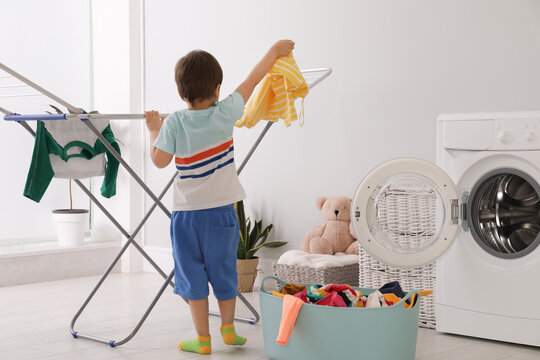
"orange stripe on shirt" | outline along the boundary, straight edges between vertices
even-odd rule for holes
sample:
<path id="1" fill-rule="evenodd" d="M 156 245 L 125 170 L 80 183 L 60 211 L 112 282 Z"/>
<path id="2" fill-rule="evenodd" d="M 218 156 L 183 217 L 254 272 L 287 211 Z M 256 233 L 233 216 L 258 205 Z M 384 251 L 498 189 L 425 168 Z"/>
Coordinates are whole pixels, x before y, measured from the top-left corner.
<path id="1" fill-rule="evenodd" d="M 230 146 L 233 142 L 232 138 L 231 140 L 227 142 L 210 149 L 207 150 L 187 158 L 176 157 L 175 162 L 177 164 L 188 164 L 199 161 L 223 151 L 229 148 Z"/>

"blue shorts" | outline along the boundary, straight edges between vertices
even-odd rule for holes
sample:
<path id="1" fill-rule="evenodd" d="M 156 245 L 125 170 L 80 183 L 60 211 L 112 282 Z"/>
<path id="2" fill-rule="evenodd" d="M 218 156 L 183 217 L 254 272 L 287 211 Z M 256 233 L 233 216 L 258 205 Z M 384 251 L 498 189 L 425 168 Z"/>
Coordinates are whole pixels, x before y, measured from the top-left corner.
<path id="1" fill-rule="evenodd" d="M 170 229 L 174 262 L 175 282 L 174 293 L 188 299 L 195 300 L 206 298 L 209 294 L 208 282 L 211 283 L 215 297 L 219 300 L 227 300 L 236 297 L 238 293 L 238 284 L 236 262 L 239 237 L 239 227 L 234 204 L 209 209 L 190 211 L 173 211 Z"/>

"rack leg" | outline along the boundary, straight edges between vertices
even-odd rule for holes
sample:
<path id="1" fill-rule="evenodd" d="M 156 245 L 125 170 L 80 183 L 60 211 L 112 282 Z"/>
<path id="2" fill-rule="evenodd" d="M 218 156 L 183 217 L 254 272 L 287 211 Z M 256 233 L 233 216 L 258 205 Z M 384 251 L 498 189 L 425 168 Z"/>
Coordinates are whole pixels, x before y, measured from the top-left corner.
<path id="1" fill-rule="evenodd" d="M 75 180 L 76 183 L 105 214 L 113 223 L 128 239 L 109 267 L 102 276 L 85 301 L 73 318 L 70 325 L 70 332 L 74 337 L 78 337 L 79 333 L 74 330 L 75 323 L 102 284 L 119 260 L 129 245 L 133 244 L 141 253 L 167 281 L 170 286 L 174 287 L 171 275 L 167 276 L 162 270 L 140 246 L 134 241 L 135 237 L 138 233 L 147 219 L 155 208 L 156 204 L 150 209 L 132 235 L 131 235 L 126 231 L 97 199 L 79 180 Z M 162 192 L 159 197 L 160 199 L 164 196 L 174 179 L 174 176 L 167 186 Z M 129 338 L 122 343 L 124 343 L 133 337 L 142 323 L 141 322 Z M 91 340 L 100 339 L 89 335 L 82 336 L 83 337 Z M 154 299 L 151 306 L 153 308 L 159 297 Z M 148 310 L 142 320 L 143 322 L 149 314 Z M 102 338 L 100 342 L 105 341 Z M 160 297 L 163 291 L 160 292 Z"/>
<path id="2" fill-rule="evenodd" d="M 100 209 L 119 230 L 127 238 L 129 243 L 133 244 L 137 249 L 145 258 L 158 272 L 164 279 L 168 276 L 165 273 L 153 260 L 142 248 L 139 244 L 130 240 L 135 238 L 138 233 L 155 208 L 157 204 L 155 202 L 142 220 L 134 232 L 130 235 L 116 220 L 99 201 L 79 180 L 75 180 L 75 182 Z M 175 178 L 173 178 L 159 196 L 160 200 L 165 194 Z"/>
<path id="3" fill-rule="evenodd" d="M 265 127 L 250 150 L 241 164 L 237 171 L 238 175 L 239 175 L 247 163 L 258 146 L 269 129 L 274 123 L 272 121 L 268 121 Z"/>
<path id="4" fill-rule="evenodd" d="M 138 331 L 152 310 L 164 291 L 167 285 L 174 287 L 172 280 L 174 273 L 173 271 L 167 276 L 153 260 L 153 259 L 133 240 L 158 204 L 156 201 L 139 224 L 131 236 L 116 220 L 90 191 L 78 180 L 74 180 L 77 184 L 104 213 L 119 230 L 128 240 L 117 255 L 91 292 L 83 304 L 79 309 L 73 318 L 70 325 L 70 332 L 74 338 L 82 338 L 110 345 L 112 347 L 124 344 L 132 338 Z M 154 298 L 152 302 L 135 328 L 128 337 L 118 342 L 113 341 L 78 332 L 74 330 L 75 323 L 93 297 L 119 260 L 127 248 L 132 243 L 150 263 L 166 280 L 159 292 Z M 176 173 L 171 179 L 165 188 L 157 199 L 161 200 L 174 181 Z M 20 123 L 32 136 L 36 136 L 33 130 L 26 122 L 22 121 Z"/>
<path id="5" fill-rule="evenodd" d="M 152 199 L 164 212 L 171 219 L 171 213 L 165 206 L 148 187 L 142 180 L 127 163 L 118 153 L 107 140 L 96 128 L 91 121 L 87 119 L 82 119 L 83 123 L 100 139 L 103 144 L 111 153 L 124 167 L 128 172 L 145 191 Z"/>
<path id="6" fill-rule="evenodd" d="M 158 293 L 156 294 L 151 303 L 137 324 L 133 330 L 128 336 L 123 339 L 119 341 L 111 340 L 93 336 L 78 332 L 72 331 L 72 336 L 75 338 L 82 338 L 97 342 L 103 343 L 113 347 L 119 346 L 124 344 L 131 340 L 139 330 L 142 325 L 167 287 L 172 280 L 175 271 L 171 272 L 162 285 Z"/>

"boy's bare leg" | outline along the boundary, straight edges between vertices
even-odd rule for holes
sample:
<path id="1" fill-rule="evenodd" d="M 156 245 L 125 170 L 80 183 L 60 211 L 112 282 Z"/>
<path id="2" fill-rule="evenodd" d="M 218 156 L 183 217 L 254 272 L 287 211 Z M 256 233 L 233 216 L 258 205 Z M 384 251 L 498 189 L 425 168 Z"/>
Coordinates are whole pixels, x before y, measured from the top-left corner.
<path id="1" fill-rule="evenodd" d="M 179 342 L 178 346 L 181 350 L 202 354 L 211 354 L 211 338 L 209 332 L 209 324 L 208 313 L 209 307 L 208 302 L 208 298 L 197 300 L 189 300 L 190 309 L 197 334 L 197 339 Z"/>
<path id="2" fill-rule="evenodd" d="M 232 324 L 234 319 L 235 309 L 236 297 L 228 300 L 218 300 L 218 304 L 220 311 L 222 323 L 222 327 L 224 325 Z"/>
<path id="3" fill-rule="evenodd" d="M 218 300 L 222 322 L 222 325 L 220 329 L 223 339 L 226 344 L 233 345 L 244 345 L 247 339 L 243 337 L 236 334 L 233 322 L 234 318 L 235 309 L 236 297 L 228 300 Z"/>
<path id="4" fill-rule="evenodd" d="M 201 336 L 210 336 L 209 331 L 209 307 L 208 298 L 197 300 L 189 300 L 190 309 L 195 327 L 198 335 Z M 234 308 L 233 306 L 233 312 Z M 234 311 L 233 315 L 234 316 Z"/>

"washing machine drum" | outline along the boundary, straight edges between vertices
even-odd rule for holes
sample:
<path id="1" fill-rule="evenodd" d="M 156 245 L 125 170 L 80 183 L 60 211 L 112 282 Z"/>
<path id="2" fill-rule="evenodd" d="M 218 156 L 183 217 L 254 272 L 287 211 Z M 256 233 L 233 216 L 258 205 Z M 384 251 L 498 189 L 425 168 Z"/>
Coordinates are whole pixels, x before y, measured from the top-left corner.
<path id="1" fill-rule="evenodd" d="M 361 246 L 375 258 L 386 264 L 401 267 L 414 267 L 433 262 L 448 249 L 454 240 L 459 230 L 459 209 L 458 194 L 454 184 L 445 172 L 433 164 L 419 159 L 403 158 L 390 161 L 378 166 L 363 179 L 355 192 L 351 206 L 351 217 L 353 227 Z"/>
<path id="2" fill-rule="evenodd" d="M 487 174 L 478 181 L 467 198 L 461 199 L 453 182 L 445 172 L 434 164 L 419 159 L 403 158 L 393 160 L 378 166 L 363 179 L 355 192 L 351 206 L 351 221 L 359 243 L 370 254 L 383 263 L 399 267 L 415 267 L 433 262 L 447 250 L 455 239 L 461 227 L 471 231 L 473 237 L 481 248 L 495 256 L 508 259 L 521 257 L 533 251 L 540 244 L 540 187 L 528 174 L 512 169 L 501 169 Z"/>
<path id="3" fill-rule="evenodd" d="M 505 169 L 490 173 L 480 179 L 472 190 L 467 204 L 470 211 L 468 225 L 474 238 L 483 249 L 497 257 L 508 258 L 514 258 L 523 256 L 529 253 L 538 245 L 540 229 L 540 189 L 536 181 L 526 174 L 513 169 Z"/>

